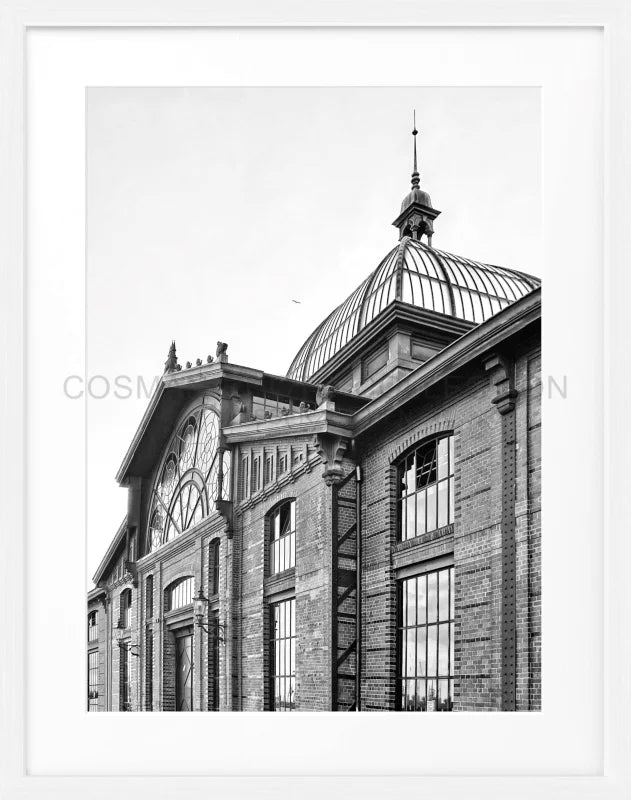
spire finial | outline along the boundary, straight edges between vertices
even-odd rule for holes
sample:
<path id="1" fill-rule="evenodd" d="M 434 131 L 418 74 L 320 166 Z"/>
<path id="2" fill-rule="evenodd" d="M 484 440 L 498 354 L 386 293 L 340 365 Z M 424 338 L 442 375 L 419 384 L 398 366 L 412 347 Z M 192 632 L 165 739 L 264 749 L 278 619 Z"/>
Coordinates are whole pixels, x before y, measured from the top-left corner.
<path id="1" fill-rule="evenodd" d="M 165 373 L 169 373 L 179 370 L 179 365 L 177 359 L 175 341 L 172 341 L 165 364 Z"/>
<path id="2" fill-rule="evenodd" d="M 413 189 L 418 187 L 420 182 L 418 170 L 417 165 L 417 138 L 418 131 L 416 127 L 416 113 L 414 109 L 413 116 L 413 129 L 412 133 L 413 137 L 413 149 L 414 155 L 413 168 L 412 179 L 411 184 Z"/>

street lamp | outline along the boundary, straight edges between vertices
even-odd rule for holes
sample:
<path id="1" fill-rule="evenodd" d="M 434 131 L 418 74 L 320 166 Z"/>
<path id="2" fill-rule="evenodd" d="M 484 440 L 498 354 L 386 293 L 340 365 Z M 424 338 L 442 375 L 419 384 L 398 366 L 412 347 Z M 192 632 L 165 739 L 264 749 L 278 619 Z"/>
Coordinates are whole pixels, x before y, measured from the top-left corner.
<path id="1" fill-rule="evenodd" d="M 217 637 L 219 641 L 225 644 L 226 624 L 215 621 L 211 629 L 204 623 L 204 618 L 209 605 L 209 600 L 205 596 L 200 585 L 197 593 L 193 598 L 193 612 L 196 623 L 198 627 L 205 631 L 208 635 Z"/>
<path id="2" fill-rule="evenodd" d="M 117 643 L 120 648 L 126 646 L 126 642 L 124 640 L 124 636 L 125 628 L 121 619 L 119 619 L 114 629 L 114 637 Z M 140 657 L 138 652 L 134 652 L 134 648 L 139 646 L 130 642 L 129 641 L 128 649 L 131 654 L 136 657 Z"/>

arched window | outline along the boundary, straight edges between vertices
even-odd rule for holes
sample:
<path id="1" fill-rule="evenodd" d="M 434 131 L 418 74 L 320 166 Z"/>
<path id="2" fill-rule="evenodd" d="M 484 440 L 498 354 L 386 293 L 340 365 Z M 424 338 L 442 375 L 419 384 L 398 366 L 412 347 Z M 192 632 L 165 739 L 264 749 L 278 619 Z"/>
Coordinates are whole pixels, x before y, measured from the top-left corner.
<path id="1" fill-rule="evenodd" d="M 219 428 L 217 412 L 210 406 L 210 398 L 204 398 L 198 405 L 188 412 L 178 426 L 167 447 L 152 492 L 145 552 L 155 550 L 196 524 L 210 514 L 218 497 L 220 454 L 218 450 Z M 230 483 L 230 455 L 227 450 L 223 455 L 223 469 L 222 498 L 228 500 Z"/>
<path id="2" fill-rule="evenodd" d="M 88 616 L 88 642 L 92 642 L 98 640 L 98 616 L 97 611 L 91 611 Z"/>
<path id="3" fill-rule="evenodd" d="M 295 538 L 296 524 L 295 511 L 296 505 L 294 499 L 283 503 L 274 509 L 269 516 L 269 563 L 271 575 L 277 574 L 295 566 Z"/>
<path id="4" fill-rule="evenodd" d="M 449 434 L 425 441 L 405 457 L 398 466 L 398 509 L 399 539 L 406 540 L 443 527 L 454 521 L 454 436 Z"/>
<path id="5" fill-rule="evenodd" d="M 182 608 L 188 605 L 192 604 L 194 591 L 194 577 L 186 577 L 176 581 L 166 588 L 166 610 L 171 611 Z"/>
<path id="6" fill-rule="evenodd" d="M 127 589 L 120 593 L 119 604 L 119 617 L 121 625 L 125 629 L 131 626 L 132 596 L 131 589 Z"/>

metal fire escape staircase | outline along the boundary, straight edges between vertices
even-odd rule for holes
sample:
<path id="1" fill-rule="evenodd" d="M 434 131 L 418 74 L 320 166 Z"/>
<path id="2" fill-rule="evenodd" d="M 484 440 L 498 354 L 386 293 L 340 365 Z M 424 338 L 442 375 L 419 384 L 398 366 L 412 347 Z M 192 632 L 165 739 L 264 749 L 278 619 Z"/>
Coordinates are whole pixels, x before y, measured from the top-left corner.
<path id="1" fill-rule="evenodd" d="M 360 589 L 361 573 L 361 530 L 360 497 L 361 475 L 359 466 L 333 486 L 332 519 L 332 711 L 359 711 L 361 707 L 360 686 L 361 664 L 361 593 Z"/>

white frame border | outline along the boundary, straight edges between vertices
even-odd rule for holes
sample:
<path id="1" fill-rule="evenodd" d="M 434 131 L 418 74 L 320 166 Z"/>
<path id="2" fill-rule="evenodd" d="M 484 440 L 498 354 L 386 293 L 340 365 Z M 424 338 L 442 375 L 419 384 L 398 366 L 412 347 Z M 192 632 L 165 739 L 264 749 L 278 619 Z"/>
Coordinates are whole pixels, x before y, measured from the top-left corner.
<path id="1" fill-rule="evenodd" d="M 631 439 L 626 403 L 631 387 L 631 371 L 619 368 L 628 351 L 626 298 L 631 288 L 631 278 L 623 257 L 631 251 L 629 151 L 625 136 L 630 124 L 631 26 L 624 0 L 554 0 L 543 5 L 517 0 L 503 7 L 490 0 L 454 0 L 424 5 L 419 3 L 347 0 L 327 9 L 288 0 L 269 1 L 263 9 L 255 0 L 243 0 L 238 9 L 190 0 L 151 3 L 146 0 L 88 3 L 77 0 L 52 5 L 40 0 L 27 3 L 5 0 L 0 19 L 0 56 L 2 127 L 0 138 L 0 173 L 5 177 L 0 195 L 0 212 L 4 236 L 0 239 L 3 315 L 2 368 L 7 381 L 0 397 L 2 452 L 15 454 L 1 464 L 3 553 L 0 563 L 3 598 L 0 609 L 5 651 L 13 657 L 3 659 L 0 669 L 2 797 L 109 797 L 113 795 L 159 798 L 212 790 L 225 797 L 299 792 L 306 796 L 321 796 L 323 792 L 345 793 L 352 797 L 381 797 L 395 791 L 424 789 L 443 797 L 458 797 L 464 790 L 472 796 L 529 798 L 537 792 L 545 797 L 623 798 L 631 792 L 629 717 L 631 713 L 631 639 L 625 611 L 631 607 L 631 587 L 627 575 L 631 546 L 623 526 L 627 477 L 631 472 Z M 25 725 L 23 704 L 25 664 L 23 620 L 25 611 L 24 539 L 12 532 L 24 530 L 26 518 L 24 499 L 24 273 L 24 140 L 25 33 L 33 26 L 114 26 L 392 26 L 396 25 L 477 27 L 486 26 L 595 26 L 604 28 L 605 48 L 605 277 L 605 527 L 619 533 L 607 539 L 605 554 L 605 767 L 603 777 L 505 778 L 326 777 L 248 778 L 30 778 L 25 773 Z"/>

